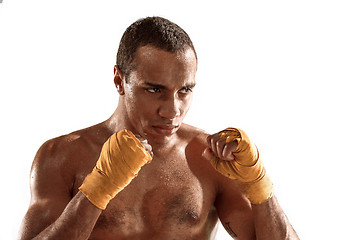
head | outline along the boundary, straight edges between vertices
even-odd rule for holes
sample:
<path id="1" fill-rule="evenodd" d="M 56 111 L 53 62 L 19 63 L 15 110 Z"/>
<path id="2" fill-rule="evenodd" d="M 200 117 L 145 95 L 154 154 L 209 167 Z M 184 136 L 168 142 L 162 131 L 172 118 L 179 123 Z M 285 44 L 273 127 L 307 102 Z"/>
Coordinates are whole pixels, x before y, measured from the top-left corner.
<path id="1" fill-rule="evenodd" d="M 173 53 L 184 51 L 189 48 L 193 50 L 196 58 L 197 58 L 195 49 L 191 40 L 187 33 L 184 30 L 174 23 L 166 19 L 159 17 L 149 17 L 140 19 L 129 26 L 124 33 L 120 42 L 117 54 L 116 63 L 119 69 L 124 75 L 127 81 L 130 73 L 135 67 L 134 58 L 137 49 L 143 46 L 150 45 L 162 50 Z"/>
<path id="2" fill-rule="evenodd" d="M 167 20 L 162 18 L 147 18 L 138 21 L 131 25 L 125 32 L 120 44 L 118 55 L 114 81 L 120 95 L 119 104 L 125 127 L 147 138 L 150 142 L 163 141 L 171 137 L 179 129 L 184 118 L 190 107 L 192 98 L 192 91 L 195 85 L 195 77 L 197 66 L 197 59 L 195 51 L 190 39 L 186 33 L 181 28 Z"/>

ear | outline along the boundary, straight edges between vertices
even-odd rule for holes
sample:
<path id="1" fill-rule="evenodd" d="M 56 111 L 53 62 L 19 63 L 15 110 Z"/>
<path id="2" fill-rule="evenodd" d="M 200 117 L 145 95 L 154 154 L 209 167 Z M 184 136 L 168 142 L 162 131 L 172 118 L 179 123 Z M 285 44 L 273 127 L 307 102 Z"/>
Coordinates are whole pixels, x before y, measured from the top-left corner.
<path id="1" fill-rule="evenodd" d="M 116 87 L 116 88 L 120 95 L 124 95 L 124 90 L 125 78 L 123 74 L 120 70 L 116 64 L 114 67 L 114 83 Z"/>

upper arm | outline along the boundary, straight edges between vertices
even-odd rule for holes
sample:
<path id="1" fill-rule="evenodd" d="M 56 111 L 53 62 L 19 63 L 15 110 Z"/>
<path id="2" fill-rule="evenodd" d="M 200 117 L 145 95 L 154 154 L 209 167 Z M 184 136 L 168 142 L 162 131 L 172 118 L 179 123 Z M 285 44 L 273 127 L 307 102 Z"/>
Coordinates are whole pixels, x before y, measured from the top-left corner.
<path id="1" fill-rule="evenodd" d="M 215 204 L 219 218 L 227 232 L 235 239 L 244 239 L 248 240 L 252 239 L 256 239 L 255 234 L 254 222 L 253 219 L 251 205 L 247 198 L 243 195 L 237 182 L 227 178 L 221 175 L 220 182 L 219 192 L 216 198 Z"/>
<path id="2" fill-rule="evenodd" d="M 29 208 L 23 220 L 20 232 L 19 239 L 29 239 L 34 237 L 57 219 L 61 214 L 68 203 L 71 199 L 71 182 L 64 170 L 64 156 L 59 155 L 55 140 L 50 140 L 41 147 L 36 155 L 32 166 L 30 175 L 31 179 L 30 186 L 31 196 L 31 200 Z"/>

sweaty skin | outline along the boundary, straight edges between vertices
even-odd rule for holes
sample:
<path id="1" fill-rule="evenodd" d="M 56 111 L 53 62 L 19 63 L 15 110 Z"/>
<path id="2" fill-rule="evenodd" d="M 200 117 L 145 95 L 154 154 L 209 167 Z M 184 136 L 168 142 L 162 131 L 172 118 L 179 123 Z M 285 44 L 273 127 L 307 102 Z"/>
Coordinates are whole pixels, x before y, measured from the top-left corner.
<path id="1" fill-rule="evenodd" d="M 114 81 L 120 95 L 118 106 L 113 115 L 103 123 L 47 141 L 39 150 L 34 160 L 31 172 L 31 201 L 29 209 L 24 218 L 19 239 L 50 239 L 135 240 L 139 239 L 160 240 L 176 239 L 180 240 L 189 239 L 206 240 L 215 238 L 216 226 L 219 218 L 233 239 L 259 239 L 263 235 L 267 239 L 280 239 L 267 236 L 287 236 L 290 228 L 286 218 L 273 196 L 265 205 L 253 206 L 242 193 L 237 182 L 230 179 L 217 172 L 209 163 L 204 152 L 209 146 L 207 142 L 208 134 L 203 131 L 182 122 L 191 104 L 192 90 L 195 84 L 196 60 L 194 53 L 189 49 L 183 52 L 171 53 L 147 45 L 138 49 L 135 58 L 136 68 L 127 80 L 116 66 Z M 93 205 L 78 189 L 96 164 L 103 144 L 114 133 L 126 129 L 143 139 L 144 146 L 152 155 L 151 162 L 143 166 L 136 177 L 112 199 L 103 211 Z M 266 211 L 267 215 L 260 218 L 268 224 L 258 224 L 257 218 Z M 277 217 L 274 224 L 267 217 L 273 215 Z M 263 234 L 264 230 L 271 235 Z"/>
<path id="2" fill-rule="evenodd" d="M 216 193 L 215 184 L 217 174 L 208 163 L 204 169 L 205 160 L 201 158 L 201 152 L 205 147 L 200 148 L 205 134 L 183 123 L 182 129 L 177 132 L 178 138 L 168 150 L 155 152 L 151 163 L 144 166 L 138 176 L 122 191 L 113 199 L 99 217 L 89 239 L 210 239 L 213 229 L 217 222 L 217 216 L 214 203 Z M 31 177 L 36 178 L 38 182 L 32 184 L 37 187 L 31 191 L 42 191 L 36 195 L 60 195 L 59 191 L 66 192 L 66 197 L 59 199 L 54 198 L 54 202 L 49 203 L 49 210 L 45 213 L 35 212 L 32 221 L 27 223 L 35 231 L 42 230 L 44 222 L 49 223 L 61 213 L 62 209 L 56 206 L 63 206 L 78 193 L 78 189 L 85 177 L 95 165 L 103 143 L 112 133 L 107 127 L 108 122 L 49 141 L 43 146 L 38 155 L 47 154 L 47 159 L 51 159 L 48 166 L 44 166 L 44 162 L 35 162 L 34 170 Z M 53 178 L 53 174 L 58 170 L 65 173 Z M 65 187 L 67 191 L 54 187 L 58 186 Z M 43 190 L 48 185 L 47 192 Z"/>

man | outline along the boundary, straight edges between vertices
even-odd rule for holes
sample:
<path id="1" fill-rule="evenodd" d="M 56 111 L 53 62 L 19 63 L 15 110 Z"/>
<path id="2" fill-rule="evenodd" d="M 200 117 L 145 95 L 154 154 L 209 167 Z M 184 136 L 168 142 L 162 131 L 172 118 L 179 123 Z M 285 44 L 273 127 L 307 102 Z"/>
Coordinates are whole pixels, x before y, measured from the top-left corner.
<path id="1" fill-rule="evenodd" d="M 298 239 L 272 192 L 272 185 L 266 173 L 255 146 L 241 129 L 230 128 L 210 136 L 203 131 L 182 122 L 191 104 L 197 66 L 196 52 L 188 35 L 174 23 L 159 17 L 140 19 L 131 25 L 125 32 L 121 40 L 117 57 L 117 64 L 114 68 L 114 82 L 119 94 L 118 107 L 109 119 L 97 125 L 47 141 L 39 150 L 32 165 L 31 178 L 31 202 L 20 231 L 20 239 L 133 239 L 214 239 L 219 218 L 233 239 Z"/>

